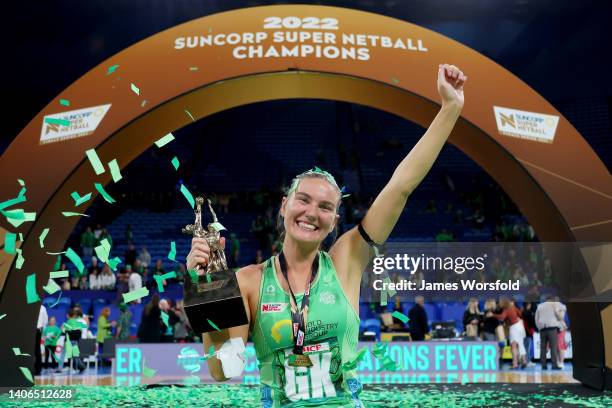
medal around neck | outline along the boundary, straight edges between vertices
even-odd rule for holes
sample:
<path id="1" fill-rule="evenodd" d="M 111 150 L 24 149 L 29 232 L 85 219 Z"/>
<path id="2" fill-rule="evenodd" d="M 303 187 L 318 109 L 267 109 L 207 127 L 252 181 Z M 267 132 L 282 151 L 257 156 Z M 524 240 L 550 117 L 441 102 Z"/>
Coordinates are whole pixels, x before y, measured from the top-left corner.
<path id="1" fill-rule="evenodd" d="M 204 199 L 198 196 L 195 200 L 195 222 L 183 228 L 181 232 L 206 240 L 210 249 L 210 257 L 204 274 L 200 275 L 190 273 L 186 275 L 184 287 L 184 308 L 189 322 L 195 333 L 199 334 L 227 328 L 248 324 L 247 316 L 235 273 L 228 268 L 224 251 L 220 242 L 220 231 L 226 229 L 219 223 L 209 200 L 208 205 L 214 221 L 208 225 L 206 231 L 202 226 L 202 206 Z M 212 326 L 212 321 L 217 327 Z"/>
<path id="2" fill-rule="evenodd" d="M 289 366 L 298 367 L 310 367 L 313 365 L 311 360 L 309 356 L 308 355 L 300 354 L 290 354 L 288 357 L 288 364 Z"/>

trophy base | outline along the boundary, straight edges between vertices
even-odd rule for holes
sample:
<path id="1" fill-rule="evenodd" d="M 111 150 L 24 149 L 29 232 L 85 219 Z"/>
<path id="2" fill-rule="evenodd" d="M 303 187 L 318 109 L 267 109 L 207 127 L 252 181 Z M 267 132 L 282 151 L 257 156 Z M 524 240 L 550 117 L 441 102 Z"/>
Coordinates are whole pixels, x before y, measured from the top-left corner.
<path id="1" fill-rule="evenodd" d="M 248 324 L 247 316 L 235 273 L 229 270 L 210 273 L 210 283 L 205 275 L 199 276 L 197 282 L 192 282 L 190 276 L 186 275 L 184 290 L 184 308 L 190 324 L 196 334 L 209 332 Z"/>

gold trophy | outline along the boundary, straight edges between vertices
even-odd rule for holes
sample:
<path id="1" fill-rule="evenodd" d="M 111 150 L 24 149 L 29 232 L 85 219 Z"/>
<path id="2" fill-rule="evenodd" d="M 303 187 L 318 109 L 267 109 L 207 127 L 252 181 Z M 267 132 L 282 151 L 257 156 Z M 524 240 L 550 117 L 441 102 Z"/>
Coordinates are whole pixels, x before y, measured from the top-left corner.
<path id="1" fill-rule="evenodd" d="M 184 287 L 184 307 L 187 317 L 194 332 L 198 334 L 231 327 L 243 325 L 248 323 L 245 309 L 235 273 L 228 269 L 225 254 L 220 241 L 221 236 L 220 231 L 225 229 L 219 222 L 209 199 L 207 201 L 213 220 L 205 230 L 202 225 L 202 206 L 204 199 L 198 196 L 195 200 L 195 222 L 184 227 L 181 232 L 205 239 L 210 249 L 210 258 L 203 274 L 198 274 L 201 266 L 196 266 L 196 271 L 189 271 L 186 277 Z"/>

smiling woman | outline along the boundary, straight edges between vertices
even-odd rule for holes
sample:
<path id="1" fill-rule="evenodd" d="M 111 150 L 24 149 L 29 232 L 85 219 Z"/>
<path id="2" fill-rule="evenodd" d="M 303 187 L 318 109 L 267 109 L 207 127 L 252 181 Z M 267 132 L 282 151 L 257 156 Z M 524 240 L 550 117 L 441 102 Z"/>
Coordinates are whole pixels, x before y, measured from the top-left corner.
<path id="1" fill-rule="evenodd" d="M 374 254 L 373 247 L 386 241 L 404 208 L 408 197 L 429 171 L 455 124 L 463 106 L 463 86 L 467 78 L 456 66 L 439 65 L 437 83 L 443 106 L 425 134 L 396 169 L 388 183 L 375 200 L 360 224 L 342 235 L 332 246 L 328 253 L 320 249 L 323 241 L 337 228 L 342 192 L 332 175 L 318 168 L 307 171 L 295 177 L 281 202 L 278 227 L 281 233 L 282 251 L 261 264 L 247 266 L 238 271 L 237 277 L 248 318 L 249 324 L 203 335 L 204 349 L 225 347 L 231 339 L 241 338 L 245 343 L 250 332 L 255 346 L 262 386 L 261 401 L 263 407 L 296 406 L 362 406 L 359 397 L 362 388 L 355 370 L 356 351 L 359 329 L 359 292 L 362 273 Z M 186 264 L 189 270 L 208 262 L 210 250 L 203 239 L 194 238 Z M 226 367 L 221 359 L 208 359 L 210 374 L 218 381 L 226 380 Z"/>

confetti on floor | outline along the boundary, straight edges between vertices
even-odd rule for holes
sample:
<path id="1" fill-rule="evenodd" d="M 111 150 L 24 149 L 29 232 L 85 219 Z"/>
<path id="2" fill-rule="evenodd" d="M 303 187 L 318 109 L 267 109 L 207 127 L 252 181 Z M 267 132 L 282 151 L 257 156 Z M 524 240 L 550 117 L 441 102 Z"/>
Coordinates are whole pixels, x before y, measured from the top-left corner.
<path id="1" fill-rule="evenodd" d="M 480 407 L 548 407 L 612 407 L 612 391 L 603 393 L 572 384 L 511 384 L 513 387 L 505 387 L 501 384 L 410 384 L 406 385 L 366 385 L 360 395 L 361 402 L 368 407 L 408 407 L 429 408 L 446 407 L 457 408 Z M 67 402 L 34 401 L 28 400 L 27 407 L 79 407 L 108 406 L 122 407 L 141 406 L 158 407 L 179 406 L 183 408 L 224 407 L 234 407 L 249 408 L 261 407 L 259 386 L 216 384 L 199 384 L 195 380 L 191 386 L 187 380 L 182 385 L 157 387 L 135 386 L 88 386 L 78 385 L 69 387 L 75 391 L 75 399 Z M 23 407 L 23 401 L 7 400 L 0 399 L 0 404 L 4 407 Z M 48 386 L 37 386 L 33 389 L 44 389 Z"/>

